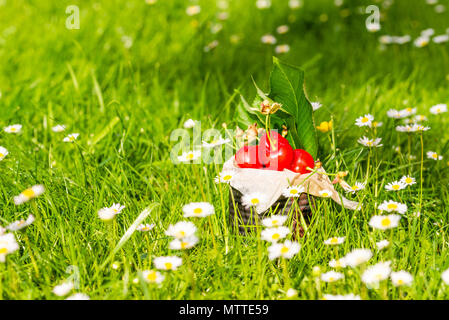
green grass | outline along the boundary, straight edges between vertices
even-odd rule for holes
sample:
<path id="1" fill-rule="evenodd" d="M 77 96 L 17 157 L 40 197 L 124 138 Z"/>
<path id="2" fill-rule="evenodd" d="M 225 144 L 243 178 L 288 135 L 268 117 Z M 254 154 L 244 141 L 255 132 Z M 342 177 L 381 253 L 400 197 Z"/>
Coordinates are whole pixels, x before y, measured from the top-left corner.
<path id="1" fill-rule="evenodd" d="M 11 152 L 0 164 L 0 225 L 5 226 L 32 213 L 37 221 L 27 229 L 15 233 L 20 249 L 6 257 L 6 262 L 0 264 L 0 296 L 4 299 L 56 299 L 51 289 L 71 275 L 65 271 L 70 265 L 79 268 L 79 290 L 94 299 L 283 299 L 289 286 L 295 288 L 300 299 L 321 299 L 324 293 L 357 293 L 364 299 L 448 299 L 449 291 L 441 280 L 441 273 L 448 268 L 448 121 L 447 114 L 436 116 L 429 113 L 431 105 L 448 102 L 449 64 L 448 45 L 430 43 L 426 48 L 415 48 L 412 42 L 402 46 L 392 45 L 380 51 L 378 37 L 382 34 L 418 36 L 422 30 L 431 27 L 440 35 L 448 28 L 448 11 L 439 14 L 423 1 L 395 1 L 389 9 L 382 9 L 382 30 L 376 34 L 367 33 L 364 22 L 367 16 L 359 14 L 357 7 L 372 4 L 368 1 L 347 1 L 339 8 L 330 1 L 306 1 L 301 9 L 292 12 L 283 1 L 273 1 L 272 9 L 259 11 L 252 0 L 231 1 L 228 20 L 221 22 L 224 29 L 215 35 L 210 32 L 211 23 L 217 22 L 215 1 L 199 1 L 202 11 L 197 17 L 186 16 L 187 0 L 162 1 L 150 6 L 143 1 L 48 1 L 0 0 L 0 127 L 18 123 L 24 126 L 20 135 L 0 133 L 0 144 Z M 174 143 L 169 134 L 190 118 L 201 120 L 203 130 L 213 127 L 220 129 L 223 121 L 232 129 L 236 88 L 248 99 L 256 94 L 250 76 L 266 91 L 274 48 L 259 41 L 262 35 L 273 32 L 280 24 L 289 24 L 290 30 L 286 35 L 276 35 L 279 43 L 288 43 L 292 49 L 279 59 L 303 67 L 306 73 L 306 90 L 311 101 L 320 101 L 324 106 L 315 113 L 315 123 L 334 119 L 335 154 L 329 139 L 332 135 L 319 133 L 319 156 L 327 172 L 349 171 L 347 182 L 363 181 L 369 169 L 367 188 L 351 198 L 362 200 L 364 208 L 356 214 L 324 199 L 318 201 L 309 235 L 303 239 L 301 252 L 287 263 L 288 278 L 281 261 L 268 261 L 267 244 L 254 237 L 244 238 L 230 233 L 227 185 L 215 185 L 213 179 L 221 170 L 220 165 L 174 165 L 169 156 Z M 383 281 L 380 289 L 366 289 L 356 269 L 344 268 L 345 279 L 332 284 L 316 281 L 312 273 L 314 265 L 327 272 L 329 260 L 361 247 L 373 249 L 374 255 L 368 264 L 391 260 L 393 270 L 407 270 L 415 277 L 411 287 L 395 288 L 390 281 Z M 419 135 L 411 135 L 410 152 L 418 158 L 408 162 L 408 135 L 394 131 L 395 122 L 385 116 L 389 108 L 403 109 L 409 105 L 429 117 L 430 131 L 424 133 L 424 151 L 433 150 L 445 156 L 442 162 L 424 159 L 423 186 L 423 206 L 419 219 L 412 214 L 419 208 L 421 149 Z M 186 253 L 168 250 L 169 239 L 163 233 L 169 225 L 183 220 L 181 206 L 193 201 L 209 201 L 215 206 L 216 214 L 209 219 L 195 220 L 201 242 Z M 374 205 L 388 199 L 402 201 L 410 207 L 397 228 L 387 232 L 373 230 L 367 223 L 376 212 Z M 154 257 L 171 254 L 182 256 L 185 263 L 175 272 L 164 272 L 167 279 L 159 286 L 133 282 L 139 271 L 153 268 L 151 261 Z M 373 151 L 368 169 L 368 151 L 355 141 L 367 132 L 354 125 L 355 118 L 369 112 L 385 124 L 376 131 L 384 146 Z M 137 232 L 108 260 L 116 244 L 142 211 L 153 203 L 158 203 L 145 222 L 157 224 L 148 235 Z M 46 185 L 45 194 L 26 205 L 14 206 L 13 197 L 35 183 Z M 406 174 L 412 174 L 419 183 L 399 193 L 385 192 L 384 185 Z M 97 210 L 118 201 L 127 208 L 108 226 L 98 218 Z M 65 7 L 72 4 L 79 5 L 81 14 L 81 29 L 72 31 L 65 28 Z M 59 123 L 68 125 L 66 133 L 79 132 L 81 137 L 73 144 L 62 143 L 65 133 L 53 133 L 51 127 Z M 334 249 L 324 245 L 323 240 L 335 235 L 346 236 L 346 241 Z M 383 239 L 394 239 L 391 248 L 378 252 L 374 243 Z M 207 54 L 202 48 L 217 38 L 220 45 Z M 132 37 L 132 47 L 124 48 L 122 36 Z M 230 37 L 237 34 L 241 38 L 237 44 L 231 43 Z M 396 153 L 393 146 L 401 146 L 401 153 Z M 120 265 L 118 269 L 111 268 L 114 261 Z"/>

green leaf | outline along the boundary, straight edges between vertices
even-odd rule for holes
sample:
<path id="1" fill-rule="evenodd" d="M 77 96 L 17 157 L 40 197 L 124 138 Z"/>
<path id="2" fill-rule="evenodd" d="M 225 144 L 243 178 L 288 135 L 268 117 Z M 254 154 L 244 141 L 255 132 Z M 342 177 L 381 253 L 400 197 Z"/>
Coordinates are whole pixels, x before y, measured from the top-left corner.
<path id="1" fill-rule="evenodd" d="M 259 119 L 258 111 L 253 108 L 244 98 L 243 96 L 240 96 L 240 101 L 237 106 L 235 112 L 235 117 L 234 117 L 239 127 L 244 130 L 249 126 L 257 122 L 259 126 L 262 123 L 260 117 Z"/>
<path id="2" fill-rule="evenodd" d="M 313 110 L 311 104 L 307 99 L 304 90 L 304 73 L 300 68 L 282 62 L 273 56 L 273 68 L 270 77 L 270 92 L 269 97 L 276 102 L 281 103 L 286 112 L 293 117 L 285 117 L 288 129 L 294 141 L 295 148 L 302 148 L 309 152 L 316 159 L 318 146 L 313 118 Z"/>

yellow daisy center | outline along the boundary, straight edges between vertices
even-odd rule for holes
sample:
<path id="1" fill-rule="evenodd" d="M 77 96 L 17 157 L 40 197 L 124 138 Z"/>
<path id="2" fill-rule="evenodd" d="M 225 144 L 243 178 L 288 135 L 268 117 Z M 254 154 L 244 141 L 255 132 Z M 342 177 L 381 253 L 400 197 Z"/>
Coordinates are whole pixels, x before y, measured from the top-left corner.
<path id="1" fill-rule="evenodd" d="M 35 197 L 35 194 L 34 190 L 30 188 L 31 189 L 26 189 L 26 190 L 22 192 L 22 195 L 28 198 L 31 198 Z"/>
<path id="2" fill-rule="evenodd" d="M 407 112 L 412 112 L 412 108 L 406 108 Z"/>
<path id="3" fill-rule="evenodd" d="M 272 235 L 272 239 L 276 240 L 280 238 L 280 234 L 276 233 Z"/>
<path id="4" fill-rule="evenodd" d="M 393 209 L 397 209 L 398 208 L 397 204 L 391 203 L 387 205 L 387 208 L 391 210 Z"/>
<path id="5" fill-rule="evenodd" d="M 189 160 L 193 159 L 194 156 L 193 153 L 190 153 L 185 157 Z"/>
<path id="6" fill-rule="evenodd" d="M 196 208 L 192 211 L 196 214 L 201 214 L 203 212 L 202 208 Z"/>
<path id="7" fill-rule="evenodd" d="M 7 248 L 0 248 L 0 254 L 5 254 L 9 251 L 8 250 Z"/>
<path id="8" fill-rule="evenodd" d="M 21 219 L 23 220 L 21 220 L 16 224 L 19 226 L 23 225 L 25 222 L 25 220 Z"/>
<path id="9" fill-rule="evenodd" d="M 151 272 L 147 275 L 147 280 L 152 281 L 156 281 L 157 277 L 157 276 L 156 272 L 153 271 Z"/>
<path id="10" fill-rule="evenodd" d="M 368 141 L 366 142 L 367 146 L 372 146 L 373 144 L 373 142 L 372 141 Z"/>
<path id="11" fill-rule="evenodd" d="M 227 181 L 231 179 L 233 177 L 230 175 L 225 175 L 223 178 L 224 181 Z"/>
<path id="12" fill-rule="evenodd" d="M 289 250 L 289 248 L 285 246 L 283 246 L 281 250 L 281 253 L 284 254 L 288 252 Z"/>
<path id="13" fill-rule="evenodd" d="M 393 184 L 392 189 L 397 190 L 401 189 L 400 188 L 400 186 L 398 185 L 394 185 Z"/>
<path id="14" fill-rule="evenodd" d="M 435 152 L 433 155 L 432 153 L 432 157 L 436 159 L 438 156 Z"/>
<path id="15" fill-rule="evenodd" d="M 0 154 L 0 158 L 3 158 L 5 155 L 1 153 Z"/>
<path id="16" fill-rule="evenodd" d="M 331 239 L 330 242 L 332 244 L 337 244 L 338 242 L 338 238 L 335 237 Z"/>
<path id="17" fill-rule="evenodd" d="M 297 194 L 298 192 L 299 191 L 295 189 L 291 189 L 290 192 L 290 194 Z"/>
<path id="18" fill-rule="evenodd" d="M 413 179 L 408 177 L 408 178 L 405 179 L 405 182 L 408 184 L 413 182 Z"/>
<path id="19" fill-rule="evenodd" d="M 354 190 L 355 191 L 359 189 L 360 188 L 356 185 L 354 185 L 353 187 L 352 185 L 352 190 Z"/>
<path id="20" fill-rule="evenodd" d="M 164 264 L 166 269 L 169 270 L 171 270 L 173 266 L 172 263 L 168 262 L 167 262 Z"/>
<path id="21" fill-rule="evenodd" d="M 382 218 L 381 225 L 385 227 L 392 225 L 391 224 L 391 220 L 388 218 L 384 218 L 383 220 Z"/>
<path id="22" fill-rule="evenodd" d="M 188 246 L 188 242 L 181 242 L 181 248 L 184 249 Z"/>
<path id="23" fill-rule="evenodd" d="M 334 281 L 336 279 L 334 277 L 330 277 L 329 280 L 330 281 Z"/>
<path id="24" fill-rule="evenodd" d="M 323 192 L 322 195 L 322 196 L 327 197 L 329 194 L 327 192 Z"/>
<path id="25" fill-rule="evenodd" d="M 366 117 L 363 117 L 361 121 L 363 123 L 365 123 L 369 121 L 370 120 Z"/>
<path id="26" fill-rule="evenodd" d="M 278 224 L 278 220 L 272 220 L 272 225 L 277 225 Z"/>
<path id="27" fill-rule="evenodd" d="M 402 279 L 398 279 L 400 280 L 397 280 L 397 284 L 401 285 L 405 283 L 404 282 Z"/>
<path id="28" fill-rule="evenodd" d="M 16 132 L 17 130 L 17 129 L 13 127 L 9 130 L 12 132 Z"/>
<path id="29" fill-rule="evenodd" d="M 259 199 L 255 198 L 253 198 L 252 200 L 251 198 L 251 203 L 254 205 L 256 205 L 260 202 Z"/>
<path id="30" fill-rule="evenodd" d="M 185 236 L 185 232 L 183 231 L 179 231 L 178 234 L 179 236 L 184 237 Z"/>

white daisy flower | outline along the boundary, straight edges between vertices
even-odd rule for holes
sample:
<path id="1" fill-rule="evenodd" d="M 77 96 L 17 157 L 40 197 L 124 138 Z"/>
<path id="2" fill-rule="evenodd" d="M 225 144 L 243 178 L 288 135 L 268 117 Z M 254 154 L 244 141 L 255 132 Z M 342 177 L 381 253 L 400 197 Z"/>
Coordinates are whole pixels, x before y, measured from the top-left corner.
<path id="1" fill-rule="evenodd" d="M 430 38 L 426 36 L 421 36 L 417 38 L 416 38 L 414 42 L 414 46 L 420 48 L 427 46 L 429 44 Z"/>
<path id="2" fill-rule="evenodd" d="M 380 250 L 381 250 L 387 247 L 388 245 L 389 247 L 390 242 L 387 240 L 382 240 L 378 242 L 376 242 L 377 249 Z"/>
<path id="3" fill-rule="evenodd" d="M 377 128 L 383 126 L 383 122 L 380 122 L 374 121 L 372 122 L 370 127 L 375 128 Z"/>
<path id="4" fill-rule="evenodd" d="M 267 196 L 261 193 L 255 193 L 247 194 L 242 196 L 241 200 L 244 207 L 248 209 L 253 206 L 256 210 L 256 211 L 268 201 Z"/>
<path id="5" fill-rule="evenodd" d="M 435 34 L 435 30 L 433 28 L 430 28 L 426 29 L 421 32 L 421 36 L 426 37 L 430 37 L 434 35 Z"/>
<path id="6" fill-rule="evenodd" d="M 374 118 L 371 114 L 367 114 L 365 115 L 360 117 L 356 119 L 356 120 L 355 124 L 360 127 L 367 126 L 369 127 L 374 119 Z"/>
<path id="7" fill-rule="evenodd" d="M 347 266 L 346 262 L 344 258 L 341 258 L 337 260 L 336 259 L 332 259 L 329 263 L 329 265 L 330 267 L 338 269 L 339 268 L 345 268 Z"/>
<path id="8" fill-rule="evenodd" d="M 324 244 L 329 245 L 336 245 L 341 244 L 345 241 L 345 237 L 333 237 L 331 238 L 330 238 L 324 241 Z"/>
<path id="9" fill-rule="evenodd" d="M 271 0 L 257 0 L 256 5 L 258 9 L 267 9 L 271 7 Z"/>
<path id="10" fill-rule="evenodd" d="M 278 227 L 283 225 L 287 220 L 288 216 L 286 215 L 272 215 L 272 216 L 265 218 L 262 221 L 262 225 L 269 228 L 274 227 Z"/>
<path id="11" fill-rule="evenodd" d="M 136 230 L 140 231 L 141 232 L 147 232 L 151 230 L 155 227 L 155 224 L 139 224 L 141 225 L 137 226 Z"/>
<path id="12" fill-rule="evenodd" d="M 201 11 L 201 7 L 198 5 L 193 5 L 186 8 L 186 14 L 190 16 L 193 16 L 199 14 Z"/>
<path id="13" fill-rule="evenodd" d="M 337 295 L 327 294 L 323 295 L 323 300 L 361 300 L 361 298 L 359 295 L 355 295 L 352 293 L 345 295 Z"/>
<path id="14" fill-rule="evenodd" d="M 289 0 L 289 4 L 288 4 L 291 9 L 297 9 L 301 7 L 302 7 L 303 3 L 302 0 Z"/>
<path id="15" fill-rule="evenodd" d="M 321 280 L 327 282 L 334 282 L 344 278 L 344 276 L 342 273 L 334 271 L 328 271 L 328 272 L 321 274 Z"/>
<path id="16" fill-rule="evenodd" d="M 0 262 L 5 262 L 6 258 L 6 254 L 7 255 L 14 252 L 19 249 L 19 246 L 15 239 L 14 234 L 10 233 L 0 235 Z"/>
<path id="17" fill-rule="evenodd" d="M 443 281 L 446 285 L 449 285 L 449 269 L 445 270 L 441 275 L 441 277 Z"/>
<path id="18" fill-rule="evenodd" d="M 4 131 L 7 133 L 20 133 L 22 129 L 22 125 L 20 124 L 13 124 L 15 125 L 11 125 L 4 128 Z"/>
<path id="19" fill-rule="evenodd" d="M 426 131 L 430 130 L 430 127 L 421 125 L 416 123 L 412 125 L 412 130 L 413 132 Z"/>
<path id="20" fill-rule="evenodd" d="M 370 260 L 372 256 L 372 254 L 371 250 L 367 249 L 354 249 L 344 257 L 344 260 L 347 266 L 354 267 L 356 267 L 363 263 L 364 263 Z"/>
<path id="21" fill-rule="evenodd" d="M 283 196 L 288 198 L 291 197 L 298 197 L 303 193 L 305 192 L 305 188 L 302 186 L 289 186 L 284 190 L 282 194 Z"/>
<path id="22" fill-rule="evenodd" d="M 434 9 L 436 13 L 442 13 L 446 11 L 446 7 L 442 4 L 439 4 L 435 6 Z"/>
<path id="23" fill-rule="evenodd" d="M 383 35 L 379 37 L 379 42 L 382 44 L 387 45 L 385 44 L 390 44 L 394 42 L 394 37 L 393 37 L 389 35 Z"/>
<path id="24" fill-rule="evenodd" d="M 288 259 L 290 259 L 299 252 L 299 251 L 301 247 L 298 242 L 293 242 L 289 240 L 287 240 L 283 243 L 273 243 L 268 249 L 269 255 L 269 259 L 272 260 L 281 257 Z"/>
<path id="25" fill-rule="evenodd" d="M 197 150 L 195 150 L 191 151 L 183 152 L 181 156 L 178 156 L 178 161 L 183 162 L 189 162 L 194 161 L 201 157 L 201 151 Z"/>
<path id="26" fill-rule="evenodd" d="M 231 140 L 227 138 L 228 139 L 223 139 L 221 136 L 219 139 L 211 141 L 212 142 L 207 142 L 203 141 L 202 146 L 205 148 L 212 148 L 222 146 L 222 145 L 230 142 Z"/>
<path id="27" fill-rule="evenodd" d="M 188 119 L 188 120 L 184 122 L 183 127 L 184 125 L 184 128 L 188 129 L 192 128 L 196 125 L 196 121 L 192 119 Z"/>
<path id="28" fill-rule="evenodd" d="M 437 115 L 443 113 L 447 112 L 447 105 L 445 104 L 439 104 L 432 106 L 430 109 L 430 113 Z"/>
<path id="29" fill-rule="evenodd" d="M 184 214 L 183 216 L 187 218 L 190 217 L 196 217 L 200 218 L 204 217 L 209 216 L 215 213 L 214 206 L 211 204 L 207 202 L 193 202 L 183 206 L 182 210 Z"/>
<path id="30" fill-rule="evenodd" d="M 404 214 L 407 210 L 407 206 L 408 205 L 397 202 L 396 202 L 392 200 L 387 200 L 389 201 L 384 201 L 383 203 L 379 205 L 378 209 L 382 211 L 392 212 L 395 211 L 401 214 Z"/>
<path id="31" fill-rule="evenodd" d="M 178 239 L 188 238 L 194 235 L 197 230 L 196 226 L 191 222 L 187 221 L 181 221 L 179 222 L 178 222 L 174 225 L 170 224 L 166 232 L 165 233 L 166 235 L 174 237 Z"/>
<path id="32" fill-rule="evenodd" d="M 26 220 L 20 219 L 22 220 L 15 221 L 5 228 L 11 231 L 17 231 L 22 229 L 30 225 L 34 222 L 35 219 L 33 215 L 31 213 Z"/>
<path id="33" fill-rule="evenodd" d="M 215 179 L 214 181 L 217 183 L 230 183 L 235 174 L 236 173 L 232 170 L 223 170 Z"/>
<path id="34" fill-rule="evenodd" d="M 437 44 L 444 43 L 449 41 L 449 35 L 445 34 L 441 35 L 440 35 L 433 37 L 432 41 Z"/>
<path id="35" fill-rule="evenodd" d="M 54 287 L 52 291 L 55 295 L 60 296 L 64 296 L 68 294 L 74 287 L 74 283 L 70 281 L 68 281 Z"/>
<path id="36" fill-rule="evenodd" d="M 142 276 L 147 283 L 156 283 L 158 284 L 162 282 L 165 278 L 166 277 L 159 272 L 160 271 L 152 270 L 146 270 L 142 271 Z"/>
<path id="37" fill-rule="evenodd" d="M 396 181 L 389 183 L 385 186 L 385 189 L 388 191 L 398 191 L 406 188 L 407 186 L 406 184 L 402 182 L 402 180 L 400 181 Z"/>
<path id="38" fill-rule="evenodd" d="M 181 266 L 182 262 L 182 258 L 175 256 L 162 256 L 160 257 L 155 257 L 153 261 L 156 268 L 162 270 L 177 270 L 178 267 Z"/>
<path id="39" fill-rule="evenodd" d="M 320 190 L 319 193 L 320 196 L 326 198 L 332 197 L 333 193 L 332 191 L 327 189 L 322 189 L 324 190 Z"/>
<path id="40" fill-rule="evenodd" d="M 322 104 L 319 102 L 311 102 L 312 107 L 313 111 L 315 111 L 322 107 Z"/>
<path id="41" fill-rule="evenodd" d="M 427 158 L 435 160 L 442 160 L 443 158 L 443 156 L 439 155 L 435 152 L 431 151 L 426 152 Z"/>
<path id="42" fill-rule="evenodd" d="M 428 118 L 424 115 L 416 115 L 414 118 L 415 121 L 418 122 L 424 121 L 428 121 Z"/>
<path id="43" fill-rule="evenodd" d="M 9 153 L 7 149 L 1 146 L 0 147 L 0 161 L 2 161 Z"/>
<path id="44" fill-rule="evenodd" d="M 370 285 L 376 284 L 388 278 L 391 272 L 391 266 L 390 268 L 391 261 L 386 261 L 388 262 L 380 262 L 374 265 L 367 268 L 362 275 L 361 281 L 365 283 L 365 284 Z"/>
<path id="45" fill-rule="evenodd" d="M 278 27 L 277 28 L 276 30 L 278 34 L 284 34 L 288 32 L 289 30 L 289 26 L 287 25 L 282 25 Z"/>
<path id="46" fill-rule="evenodd" d="M 406 185 L 409 186 L 416 184 L 416 180 L 415 178 L 408 175 L 407 176 L 403 176 L 400 181 L 401 182 Z"/>
<path id="47" fill-rule="evenodd" d="M 409 272 L 402 270 L 401 271 L 393 272 L 392 271 L 390 277 L 392 282 L 396 287 L 398 286 L 402 286 L 404 285 L 409 286 L 411 285 L 413 281 L 413 277 Z"/>
<path id="48" fill-rule="evenodd" d="M 67 142 L 72 143 L 79 137 L 79 133 L 73 133 L 71 134 L 70 134 L 62 140 L 64 141 L 62 142 Z"/>
<path id="49" fill-rule="evenodd" d="M 353 185 L 349 187 L 351 188 L 347 190 L 346 191 L 350 193 L 355 193 L 355 192 L 360 190 L 365 189 L 366 184 L 364 183 L 357 182 Z"/>
<path id="50" fill-rule="evenodd" d="M 397 44 L 402 45 L 411 41 L 412 39 L 410 35 L 403 35 L 405 36 L 400 36 L 394 37 L 393 42 Z"/>
<path id="51" fill-rule="evenodd" d="M 277 40 L 276 39 L 273 35 L 269 34 L 268 34 L 261 36 L 261 42 L 265 44 L 269 44 L 273 45 L 276 44 Z"/>
<path id="52" fill-rule="evenodd" d="M 191 236 L 180 239 L 177 238 L 173 240 L 169 243 L 169 249 L 174 250 L 182 250 L 189 249 L 196 245 L 198 242 L 199 241 L 197 237 L 193 235 L 191 235 Z"/>
<path id="53" fill-rule="evenodd" d="M 290 46 L 287 44 L 281 44 L 283 45 L 279 45 L 275 47 L 275 53 L 277 54 L 281 54 L 286 53 L 290 51 Z"/>
<path id="54" fill-rule="evenodd" d="M 401 112 L 395 109 L 391 109 L 387 111 L 387 116 L 391 118 L 398 119 L 402 118 L 404 116 L 400 113 Z"/>
<path id="55" fill-rule="evenodd" d="M 88 295 L 81 293 L 76 293 L 72 295 L 65 299 L 66 300 L 90 300 L 90 297 Z"/>
<path id="56" fill-rule="evenodd" d="M 14 202 L 17 206 L 24 203 L 43 194 L 46 188 L 42 185 L 35 185 L 30 188 L 25 190 L 19 195 L 14 197 Z"/>
<path id="57" fill-rule="evenodd" d="M 280 226 L 280 227 L 269 228 L 265 229 L 261 232 L 261 239 L 267 241 L 274 243 L 281 239 L 285 238 L 289 233 L 290 235 L 290 229 L 284 226 Z"/>
<path id="58" fill-rule="evenodd" d="M 291 298 L 297 296 L 298 293 L 297 290 L 293 289 L 294 288 L 289 288 L 286 293 L 286 297 L 289 298 Z"/>
<path id="59" fill-rule="evenodd" d="M 399 111 L 399 112 L 401 116 L 401 118 L 407 117 L 417 113 L 417 108 L 411 108 L 409 107 L 404 109 Z"/>
<path id="60" fill-rule="evenodd" d="M 401 217 L 400 215 L 390 214 L 392 215 L 382 215 L 374 216 L 370 219 L 369 224 L 372 228 L 383 230 L 394 228 L 398 226 L 400 221 Z"/>
<path id="61" fill-rule="evenodd" d="M 53 127 L 52 126 L 52 131 L 57 133 L 65 131 L 66 128 L 65 125 L 58 125 L 60 124 L 57 125 Z"/>
<path id="62" fill-rule="evenodd" d="M 121 211 L 126 207 L 119 203 L 115 203 L 110 207 L 106 207 L 102 208 L 98 211 L 98 215 L 101 220 L 108 221 L 112 220 L 117 214 L 121 213 Z"/>
<path id="63" fill-rule="evenodd" d="M 362 137 L 364 138 L 359 138 L 357 142 L 367 147 L 380 147 L 384 145 L 379 143 L 382 141 L 381 140 L 381 138 L 370 139 L 364 136 Z"/>

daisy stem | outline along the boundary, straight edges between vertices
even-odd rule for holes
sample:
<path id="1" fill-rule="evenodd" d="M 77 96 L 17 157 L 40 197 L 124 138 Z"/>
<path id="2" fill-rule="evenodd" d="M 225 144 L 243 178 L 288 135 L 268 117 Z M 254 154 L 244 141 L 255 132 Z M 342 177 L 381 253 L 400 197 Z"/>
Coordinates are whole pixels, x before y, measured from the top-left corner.
<path id="1" fill-rule="evenodd" d="M 303 215 L 298 203 L 297 202 L 295 197 L 295 209 L 297 212 L 297 216 L 298 214 L 298 210 L 299 212 L 300 223 L 304 230 L 304 236 L 305 236 L 308 230 L 307 223 L 306 223 Z M 298 237 L 299 239 L 299 235 L 297 235 Z"/>
<path id="2" fill-rule="evenodd" d="M 339 169 L 339 163 L 337 159 L 336 151 L 335 134 L 334 130 L 334 126 L 332 125 L 331 135 L 332 135 L 332 141 L 333 157 L 335 160 L 336 170 L 338 173 Z M 331 115 L 331 120 L 332 124 L 333 124 L 333 115 Z"/>
<path id="3" fill-rule="evenodd" d="M 288 270 L 287 262 L 285 258 L 282 258 L 283 273 L 284 279 L 284 290 L 287 291 L 290 287 L 290 280 Z"/>
<path id="4" fill-rule="evenodd" d="M 38 268 L 32 252 L 31 245 L 30 245 L 28 236 L 24 231 L 24 240 L 28 249 L 30 258 L 34 269 L 35 271 L 36 277 L 40 276 L 39 275 L 39 270 Z"/>
<path id="5" fill-rule="evenodd" d="M 214 249 L 217 250 L 216 242 L 212 224 L 211 220 L 211 216 L 209 214 L 208 219 L 209 224 L 212 237 L 213 245 L 214 245 Z"/>
<path id="6" fill-rule="evenodd" d="M 219 188 L 220 200 L 222 209 L 223 225 L 224 232 L 225 250 L 225 254 L 229 253 L 228 252 L 228 233 L 226 219 L 226 214 L 225 203 L 223 197 L 223 188 L 221 183 L 219 183 Z"/>
<path id="7" fill-rule="evenodd" d="M 408 133 L 408 158 L 409 170 L 409 174 L 411 174 L 411 140 L 412 138 L 410 133 Z"/>
<path id="8" fill-rule="evenodd" d="M 424 153 L 423 138 L 423 134 L 421 130 L 420 135 L 421 151 L 420 176 L 420 192 L 419 199 L 420 197 L 419 208 L 419 212 L 423 211 L 422 210 L 422 203 L 423 185 L 423 169 Z"/>
<path id="9" fill-rule="evenodd" d="M 367 162 L 367 168 L 366 177 L 365 181 L 367 182 L 369 178 L 370 164 L 371 152 L 371 148 L 369 148 L 369 150 Z"/>
<path id="10" fill-rule="evenodd" d="M 200 191 L 202 195 L 203 201 L 206 201 L 206 197 L 201 182 L 200 174 L 197 172 L 202 169 L 199 169 L 196 168 L 193 170 L 199 186 L 200 187 Z"/>
<path id="11" fill-rule="evenodd" d="M 186 251 L 184 251 L 184 255 L 186 263 L 188 267 L 190 273 L 191 283 L 191 299 L 195 299 L 196 294 L 196 290 L 195 275 L 194 270 L 191 263 L 189 255 Z"/>

